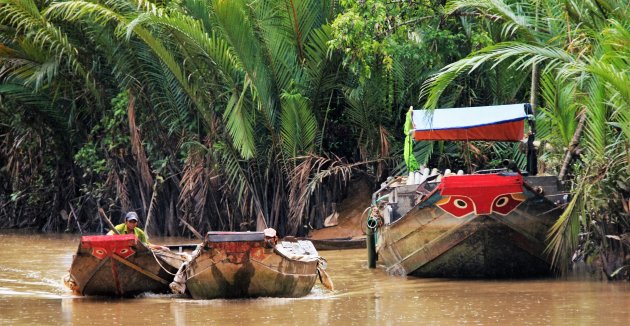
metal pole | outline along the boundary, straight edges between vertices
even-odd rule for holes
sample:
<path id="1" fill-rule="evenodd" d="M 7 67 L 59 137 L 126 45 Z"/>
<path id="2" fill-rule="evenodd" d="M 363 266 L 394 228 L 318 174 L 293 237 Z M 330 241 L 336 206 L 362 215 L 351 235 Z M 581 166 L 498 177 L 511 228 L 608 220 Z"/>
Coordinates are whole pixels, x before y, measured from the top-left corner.
<path id="1" fill-rule="evenodd" d="M 375 244 L 374 233 L 373 229 L 368 227 L 367 229 L 366 236 L 366 243 L 368 254 L 368 268 L 376 268 L 376 253 Z"/>

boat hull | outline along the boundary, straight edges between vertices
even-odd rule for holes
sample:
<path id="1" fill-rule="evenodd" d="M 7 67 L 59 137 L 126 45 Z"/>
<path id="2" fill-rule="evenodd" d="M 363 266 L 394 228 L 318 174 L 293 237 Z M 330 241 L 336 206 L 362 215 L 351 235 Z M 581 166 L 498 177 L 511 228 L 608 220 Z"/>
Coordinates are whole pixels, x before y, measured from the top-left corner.
<path id="1" fill-rule="evenodd" d="M 83 236 L 76 254 L 73 259 L 65 284 L 78 295 L 99 296 L 130 297 L 146 292 L 161 293 L 170 293 L 169 285 L 179 266 L 186 259 L 175 253 L 154 253 L 148 248 L 137 240 L 134 235 L 113 235 L 111 236 Z M 168 255 L 170 259 L 164 259 L 161 255 Z"/>
<path id="2" fill-rule="evenodd" d="M 302 260 L 294 259 L 283 254 L 275 247 L 267 248 L 262 237 L 255 239 L 226 239 L 216 242 L 208 241 L 193 258 L 186 269 L 187 278 L 186 287 L 193 298 L 198 299 L 233 298 L 276 297 L 299 297 L 307 295 L 311 290 L 316 280 L 318 263 L 315 253 L 310 255 L 302 256 Z M 299 242 L 290 242 L 288 246 L 295 246 Z"/>
<path id="3" fill-rule="evenodd" d="M 550 265 L 550 258 L 545 252 L 547 231 L 557 219 L 561 212 L 553 203 L 543 196 L 537 196 L 529 191 L 525 191 L 526 199 L 508 214 L 489 213 L 480 215 L 473 214 L 457 217 L 436 205 L 442 202 L 440 194 L 436 191 L 422 204 L 414 207 L 392 223 L 381 226 L 377 231 L 377 248 L 378 259 L 384 263 L 389 274 L 397 275 L 409 275 L 427 277 L 478 278 L 514 278 L 549 276 L 553 271 Z"/>

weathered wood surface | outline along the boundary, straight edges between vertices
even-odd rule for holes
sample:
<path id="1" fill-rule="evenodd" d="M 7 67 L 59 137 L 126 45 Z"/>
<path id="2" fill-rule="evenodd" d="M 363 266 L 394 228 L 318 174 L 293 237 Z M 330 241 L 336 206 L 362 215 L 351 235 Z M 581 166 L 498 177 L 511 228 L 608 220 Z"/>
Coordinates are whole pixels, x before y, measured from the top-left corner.
<path id="1" fill-rule="evenodd" d="M 435 277 L 477 278 L 484 277 L 496 278 L 513 277 L 536 277 L 552 273 L 549 257 L 544 253 L 546 234 L 561 212 L 555 205 L 545 198 L 526 191 L 527 200 L 506 216 L 493 213 L 489 215 L 469 215 L 462 218 L 457 218 L 433 205 L 413 208 L 393 223 L 381 227 L 378 231 L 377 250 L 379 259 L 383 262 L 390 274 Z M 549 178 L 541 178 L 548 194 L 556 194 L 551 187 Z M 529 183 L 537 179 L 528 178 Z"/>
<path id="2" fill-rule="evenodd" d="M 200 252 L 189 264 L 186 271 L 187 276 L 186 287 L 194 299 L 273 297 L 300 297 L 308 294 L 316 282 L 318 261 L 316 252 L 311 259 L 298 260 L 289 258 L 280 254 L 276 248 L 268 248 L 263 240 L 250 239 L 239 241 L 207 242 Z M 299 243 L 295 242 L 290 245 Z"/>
<path id="3" fill-rule="evenodd" d="M 155 256 L 151 250 L 137 240 L 134 235 L 114 235 L 110 236 L 86 236 L 82 238 L 69 270 L 69 278 L 66 283 L 76 294 L 83 295 L 129 297 L 145 292 L 164 293 L 170 293 L 169 284 L 180 265 L 184 262 L 185 258 L 176 253 L 156 251 Z M 90 244 L 90 240 L 98 237 L 110 241 L 104 246 Z"/>

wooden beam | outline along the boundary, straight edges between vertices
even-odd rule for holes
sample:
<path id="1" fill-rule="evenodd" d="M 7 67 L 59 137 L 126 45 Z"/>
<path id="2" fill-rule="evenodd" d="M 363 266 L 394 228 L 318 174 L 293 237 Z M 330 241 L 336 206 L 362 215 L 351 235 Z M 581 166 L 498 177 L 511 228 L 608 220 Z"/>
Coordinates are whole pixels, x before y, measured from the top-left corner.
<path id="1" fill-rule="evenodd" d="M 121 263 L 147 276 L 154 280 L 167 285 L 169 284 L 169 282 L 158 276 L 142 268 L 115 254 L 114 253 L 111 257 Z"/>
<path id="2" fill-rule="evenodd" d="M 115 234 L 120 234 L 120 233 L 115 227 L 108 217 L 107 216 L 103 209 L 100 206 L 98 209 L 98 213 L 99 212 L 101 217 L 111 229 Z"/>

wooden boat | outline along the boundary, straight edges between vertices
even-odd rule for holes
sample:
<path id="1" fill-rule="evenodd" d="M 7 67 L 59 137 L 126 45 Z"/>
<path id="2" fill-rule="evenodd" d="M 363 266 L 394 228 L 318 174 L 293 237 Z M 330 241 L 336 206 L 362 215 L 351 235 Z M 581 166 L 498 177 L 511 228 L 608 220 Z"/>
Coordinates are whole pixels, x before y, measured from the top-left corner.
<path id="1" fill-rule="evenodd" d="M 78 249 L 74 257 L 68 274 L 64 279 L 65 285 L 78 295 L 90 295 L 128 297 L 137 295 L 145 292 L 164 293 L 170 293 L 169 285 L 181 264 L 187 260 L 186 255 L 165 251 L 149 249 L 132 234 L 128 235 L 86 236 L 82 236 Z"/>
<path id="2" fill-rule="evenodd" d="M 281 241 L 275 245 L 273 237 L 265 237 L 264 232 L 208 232 L 204 241 L 193 254 L 192 260 L 180 271 L 185 274 L 185 283 L 187 290 L 194 299 L 235 298 L 266 297 L 300 297 L 308 294 L 313 287 L 318 276 L 328 278 L 324 271 L 325 261 L 318 254 L 311 242 L 299 240 L 291 241 Z"/>
<path id="3" fill-rule="evenodd" d="M 375 249 L 379 260 L 383 262 L 388 273 L 395 275 L 409 275 L 426 277 L 493 278 L 535 277 L 551 274 L 550 257 L 545 253 L 547 232 L 562 212 L 555 204 L 563 199 L 557 178 L 553 176 L 533 176 L 535 170 L 527 176 L 508 168 L 467 175 L 460 173 L 431 174 L 425 169 L 421 176 L 413 175 L 415 183 L 404 177 L 389 179 L 373 196 L 373 204 L 367 224 L 375 231 Z M 418 140 L 431 139 L 471 139 L 475 134 L 475 126 L 468 126 L 466 131 L 450 130 L 438 122 L 433 124 L 431 129 L 417 127 L 432 118 L 413 110 L 414 120 L 421 119 L 412 131 Z M 517 135 L 508 136 L 502 121 L 495 121 L 495 128 L 501 128 L 501 135 L 494 135 L 501 140 L 518 140 L 522 138 L 522 124 L 513 128 Z M 520 105 L 520 115 L 518 106 L 508 106 L 518 119 L 510 118 L 507 124 L 525 120 L 527 106 Z M 474 138 L 492 137 L 492 123 L 482 123 L 484 131 Z M 461 111 L 450 113 L 464 115 Z"/>

